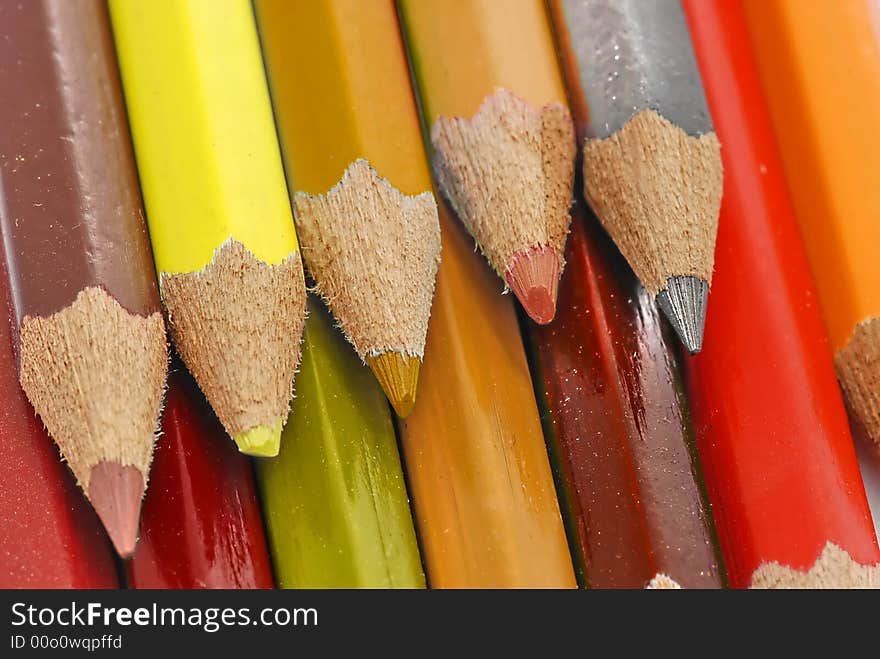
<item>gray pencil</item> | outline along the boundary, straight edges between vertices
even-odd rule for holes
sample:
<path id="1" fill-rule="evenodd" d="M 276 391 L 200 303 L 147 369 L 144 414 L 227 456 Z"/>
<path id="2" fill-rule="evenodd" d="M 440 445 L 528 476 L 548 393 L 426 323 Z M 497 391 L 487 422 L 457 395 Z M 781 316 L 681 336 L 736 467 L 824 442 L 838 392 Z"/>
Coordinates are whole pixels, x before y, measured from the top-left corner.
<path id="1" fill-rule="evenodd" d="M 720 149 L 707 107 L 684 13 L 678 0 L 550 0 L 550 8 L 581 137 L 585 137 L 583 170 L 585 197 L 641 281 L 658 302 L 689 352 L 697 353 L 702 345 L 707 296 L 711 281 L 723 176 Z"/>

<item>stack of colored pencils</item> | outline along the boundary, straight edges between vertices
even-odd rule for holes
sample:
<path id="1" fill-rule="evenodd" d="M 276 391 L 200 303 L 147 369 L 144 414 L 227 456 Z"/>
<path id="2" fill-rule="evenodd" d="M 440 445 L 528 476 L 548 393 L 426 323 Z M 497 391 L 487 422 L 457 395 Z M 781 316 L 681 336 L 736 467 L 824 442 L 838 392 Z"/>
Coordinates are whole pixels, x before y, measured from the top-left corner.
<path id="1" fill-rule="evenodd" d="M 880 549 L 870 507 L 880 522 L 880 270 L 871 250 L 880 237 L 880 36 L 870 0 L 315 0 L 293 3 L 282 0 L 0 0 L 0 292 L 11 313 L 0 326 L 0 587 L 258 588 L 293 587 L 807 588 L 880 586 Z"/>

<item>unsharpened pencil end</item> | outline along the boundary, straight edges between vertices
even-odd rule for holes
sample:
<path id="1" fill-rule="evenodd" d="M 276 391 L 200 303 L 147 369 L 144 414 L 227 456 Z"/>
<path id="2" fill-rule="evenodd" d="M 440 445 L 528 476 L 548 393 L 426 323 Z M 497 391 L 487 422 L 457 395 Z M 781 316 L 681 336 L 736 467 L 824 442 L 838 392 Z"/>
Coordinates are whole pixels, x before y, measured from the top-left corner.
<path id="1" fill-rule="evenodd" d="M 244 432 L 234 435 L 233 438 L 241 453 L 257 457 L 274 457 L 279 454 L 281 441 L 282 421 L 280 420 L 271 427 L 263 425 L 256 426 Z"/>
<path id="2" fill-rule="evenodd" d="M 698 353 L 702 347 L 709 287 L 708 282 L 701 278 L 692 276 L 675 276 L 667 279 L 667 288 L 659 292 L 656 297 L 657 303 L 669 320 L 683 344 L 692 355 Z"/>
<path id="3" fill-rule="evenodd" d="M 555 317 L 559 279 L 561 274 L 561 264 L 558 256 L 548 245 L 521 251 L 515 255 L 505 277 L 506 282 L 530 317 L 538 324 L 549 324 Z"/>
<path id="4" fill-rule="evenodd" d="M 398 416 L 404 418 L 410 414 L 415 404 L 417 387 L 421 361 L 418 357 L 406 355 L 399 352 L 387 352 L 376 356 L 367 355 L 366 360 L 376 377 Z"/>
<path id="5" fill-rule="evenodd" d="M 132 465 L 122 465 L 117 462 L 101 461 L 94 466 L 90 473 L 88 488 L 88 497 L 106 530 L 118 554 L 124 559 L 130 558 L 134 552 L 139 524 L 141 504 L 145 488 L 144 476 Z"/>

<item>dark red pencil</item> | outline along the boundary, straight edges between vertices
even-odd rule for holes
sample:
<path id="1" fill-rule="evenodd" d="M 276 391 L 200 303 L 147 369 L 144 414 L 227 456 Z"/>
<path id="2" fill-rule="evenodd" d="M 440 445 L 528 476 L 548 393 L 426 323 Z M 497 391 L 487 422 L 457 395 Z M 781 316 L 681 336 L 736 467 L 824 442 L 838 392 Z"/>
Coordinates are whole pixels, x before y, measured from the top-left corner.
<path id="1" fill-rule="evenodd" d="M 151 474 L 151 486 L 144 501 L 137 552 L 127 566 L 128 586 L 136 588 L 272 588 L 273 580 L 250 460 L 228 441 L 224 430 L 190 376 L 176 360 L 172 365 L 162 424 L 162 435 L 157 443 Z"/>
<path id="2" fill-rule="evenodd" d="M 562 485 L 569 529 L 576 541 L 576 560 L 589 586 L 602 588 L 659 586 L 719 587 L 722 581 L 706 502 L 695 477 L 699 473 L 679 373 L 664 337 L 659 314 L 651 297 L 639 283 L 593 217 L 584 218 L 583 202 L 574 207 L 572 227 L 566 250 L 567 267 L 561 281 L 556 321 L 545 327 L 530 325 L 548 412 L 549 439 Z"/>

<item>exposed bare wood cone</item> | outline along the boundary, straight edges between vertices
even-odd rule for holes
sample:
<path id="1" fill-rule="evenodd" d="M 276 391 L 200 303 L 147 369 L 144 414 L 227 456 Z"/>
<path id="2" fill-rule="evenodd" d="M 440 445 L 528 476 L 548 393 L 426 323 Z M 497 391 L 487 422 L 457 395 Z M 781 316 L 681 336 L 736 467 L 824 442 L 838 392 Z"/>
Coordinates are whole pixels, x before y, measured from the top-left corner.
<path id="1" fill-rule="evenodd" d="M 405 195 L 378 174 L 368 161 L 360 158 L 349 166 L 339 183 L 322 195 L 295 193 L 294 206 L 305 263 L 316 283 L 316 290 L 329 306 L 345 335 L 362 359 L 369 363 L 398 414 L 406 416 L 414 404 L 419 364 L 423 355 L 441 250 L 439 221 L 433 193 L 427 192 L 413 196 Z"/>
<path id="2" fill-rule="evenodd" d="M 686 304 L 690 298 L 668 288 L 668 282 L 704 282 L 707 289 L 711 285 L 717 229 L 723 185 L 723 170 L 718 139 L 714 132 L 692 137 L 653 110 L 645 109 L 636 114 L 617 132 L 603 139 L 588 139 L 584 146 L 583 172 L 585 196 L 601 222 L 647 290 L 656 297 L 689 350 L 696 353 L 702 343 L 702 331 L 705 321 L 705 304 Z"/>
<path id="3" fill-rule="evenodd" d="M 518 255 L 534 251 L 548 251 L 556 256 L 559 265 L 556 279 L 564 266 L 563 250 L 569 227 L 576 148 L 573 125 L 568 109 L 558 102 L 537 109 L 510 91 L 500 89 L 485 99 L 473 118 L 437 118 L 432 129 L 433 165 L 439 186 L 493 268 L 505 281 Z M 554 317 L 544 308 L 548 299 L 543 297 L 538 303 L 541 318 Z M 529 297 L 517 296 L 527 305 Z M 546 282 L 543 289 L 549 291 L 552 287 Z"/>
<path id="4" fill-rule="evenodd" d="M 270 431 L 281 427 L 288 416 L 295 374 L 300 359 L 301 339 L 305 317 L 306 290 L 299 252 L 294 251 L 276 266 L 257 259 L 241 242 L 230 239 L 215 251 L 212 261 L 201 271 L 181 274 L 161 273 L 160 290 L 168 315 L 170 329 L 178 351 L 230 436 L 242 442 L 241 448 L 256 455 L 272 455 Z M 252 442 L 255 431 L 264 441 Z"/>
<path id="5" fill-rule="evenodd" d="M 646 589 L 681 589 L 681 585 L 667 575 L 662 573 L 657 573 L 650 581 L 646 587 Z"/>
<path id="6" fill-rule="evenodd" d="M 845 346 L 835 354 L 835 364 L 837 375 L 847 400 L 847 404 L 852 414 L 863 426 L 867 434 L 875 443 L 880 444 L 880 318 L 870 318 L 859 323 L 855 328 L 852 336 Z"/>
<path id="7" fill-rule="evenodd" d="M 751 588 L 770 589 L 831 589 L 854 588 L 880 588 L 880 564 L 870 565 L 862 565 L 853 560 L 850 554 L 832 542 L 828 542 L 814 564 L 809 570 L 803 571 L 784 566 L 775 561 L 763 564 L 753 574 Z"/>
<path id="8" fill-rule="evenodd" d="M 21 361 L 19 376 L 23 389 L 58 446 L 80 486 L 90 499 L 122 557 L 132 554 L 136 537 L 141 498 L 147 480 L 167 373 L 167 346 L 163 319 L 158 311 L 146 317 L 129 313 L 102 288 L 89 287 L 80 292 L 72 304 L 49 317 L 24 317 L 20 330 Z"/>

